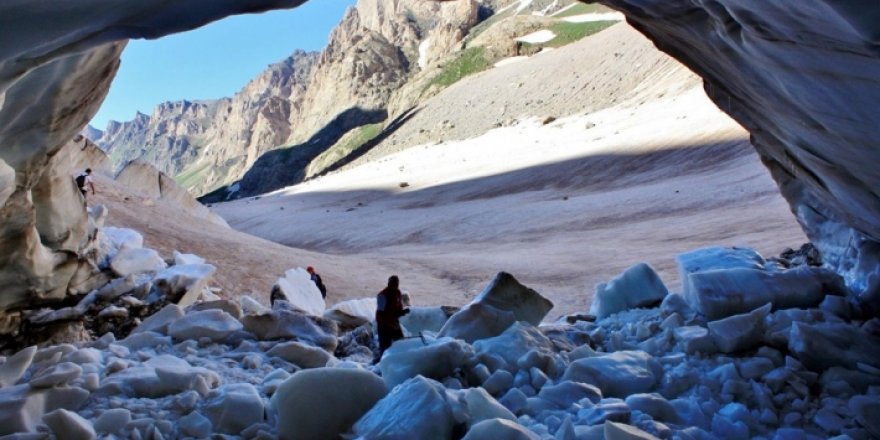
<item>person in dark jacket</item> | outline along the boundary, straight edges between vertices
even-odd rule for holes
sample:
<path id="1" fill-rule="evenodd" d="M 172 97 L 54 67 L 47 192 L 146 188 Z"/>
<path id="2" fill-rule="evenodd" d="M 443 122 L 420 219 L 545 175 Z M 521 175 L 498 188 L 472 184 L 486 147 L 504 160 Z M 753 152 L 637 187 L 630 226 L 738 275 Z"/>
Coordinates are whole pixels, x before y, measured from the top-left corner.
<path id="1" fill-rule="evenodd" d="M 311 280 L 313 281 L 321 293 L 322 298 L 326 299 L 326 294 L 327 290 L 321 279 L 320 275 L 316 273 L 315 269 L 311 266 L 307 266 L 307 271 L 310 275 Z"/>
<path id="2" fill-rule="evenodd" d="M 377 296 L 377 305 L 376 318 L 379 342 L 379 354 L 377 360 L 381 357 L 385 350 L 390 347 L 394 340 L 398 340 L 403 338 L 403 333 L 399 322 L 399 318 L 409 313 L 409 309 L 403 307 L 401 291 L 399 289 L 399 278 L 395 275 L 389 277 L 387 287 L 380 292 Z"/>

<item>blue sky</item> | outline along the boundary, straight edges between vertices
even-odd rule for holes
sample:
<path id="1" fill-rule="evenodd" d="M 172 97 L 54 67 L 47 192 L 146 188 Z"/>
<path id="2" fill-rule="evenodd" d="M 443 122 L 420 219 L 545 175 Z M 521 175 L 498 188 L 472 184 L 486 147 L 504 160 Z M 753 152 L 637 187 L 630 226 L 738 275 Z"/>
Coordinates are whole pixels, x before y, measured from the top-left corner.
<path id="1" fill-rule="evenodd" d="M 320 50 L 325 46 L 330 32 L 341 19 L 346 8 L 354 4 L 356 0 L 312 0 L 295 9 L 231 17 L 189 32 L 173 35 L 157 40 L 131 40 L 123 53 L 121 66 L 104 103 L 90 124 L 103 131 L 108 120 L 131 120 L 137 110 L 150 115 L 155 105 L 165 101 L 218 98 L 232 95 L 269 65 L 288 57 L 295 49 Z"/>

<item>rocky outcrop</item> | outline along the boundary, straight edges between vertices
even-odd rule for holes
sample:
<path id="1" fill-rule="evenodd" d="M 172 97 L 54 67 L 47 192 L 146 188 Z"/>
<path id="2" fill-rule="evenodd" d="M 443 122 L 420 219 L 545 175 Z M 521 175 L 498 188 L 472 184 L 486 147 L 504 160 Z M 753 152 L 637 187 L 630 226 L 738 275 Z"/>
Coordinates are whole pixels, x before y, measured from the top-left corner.
<path id="1" fill-rule="evenodd" d="M 604 4 L 625 12 L 629 23 L 649 37 L 662 50 L 674 56 L 704 78 L 706 92 L 717 105 L 749 130 L 753 143 L 809 237 L 822 252 L 824 261 L 845 276 L 849 287 L 858 292 L 866 304 L 880 305 L 880 181 L 876 170 L 877 150 L 868 146 L 880 145 L 880 134 L 876 130 L 880 117 L 873 109 L 880 95 L 880 56 L 877 49 L 880 38 L 875 21 L 880 11 L 876 5 L 848 2 L 818 2 L 769 5 L 736 0 L 709 2 L 623 0 L 602 0 Z"/>

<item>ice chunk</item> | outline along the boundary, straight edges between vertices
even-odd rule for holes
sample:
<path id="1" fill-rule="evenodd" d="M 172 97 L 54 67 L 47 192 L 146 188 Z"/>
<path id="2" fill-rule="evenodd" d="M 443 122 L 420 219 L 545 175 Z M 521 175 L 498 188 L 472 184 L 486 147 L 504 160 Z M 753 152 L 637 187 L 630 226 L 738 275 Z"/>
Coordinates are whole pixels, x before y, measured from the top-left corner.
<path id="1" fill-rule="evenodd" d="M 649 394 L 634 394 L 626 397 L 625 402 L 630 409 L 640 411 L 651 416 L 654 420 L 668 423 L 681 424 L 682 420 L 673 406 L 664 398 L 660 395 L 655 393 Z"/>
<path id="2" fill-rule="evenodd" d="M 525 321 L 537 326 L 553 306 L 552 302 L 542 296 L 537 292 L 521 284 L 511 275 L 501 271 L 493 280 L 474 300 L 452 316 L 440 331 L 439 336 L 449 336 L 463 339 L 469 342 L 497 335 L 504 331 L 513 321 Z M 513 320 L 510 319 L 510 312 L 513 316 Z M 484 319 L 487 323 L 480 323 Z"/>
<path id="3" fill-rule="evenodd" d="M 470 388 L 452 393 L 462 396 L 466 403 L 469 420 L 468 424 L 473 425 L 485 420 L 496 419 L 516 420 L 515 415 L 502 405 L 491 396 L 483 388 Z"/>
<path id="4" fill-rule="evenodd" d="M 254 386 L 248 383 L 235 383 L 225 385 L 211 392 L 208 396 L 208 402 L 205 407 L 205 412 L 218 432 L 237 435 L 250 426 L 263 421 L 265 411 L 262 399 Z"/>
<path id="5" fill-rule="evenodd" d="M 439 332 L 452 315 L 457 309 L 451 307 L 442 306 L 438 307 L 410 307 L 410 313 L 400 318 L 400 322 L 409 334 L 417 334 L 425 332 Z"/>
<path id="6" fill-rule="evenodd" d="M 173 252 L 174 264 L 177 265 L 202 264 L 205 264 L 205 259 L 199 256 L 192 254 L 186 254 L 175 251 Z"/>
<path id="7" fill-rule="evenodd" d="M 620 423 L 616 423 L 612 421 L 606 421 L 604 425 L 604 440 L 659 440 L 658 438 L 636 427 Z"/>
<path id="8" fill-rule="evenodd" d="M 417 375 L 396 387 L 354 424 L 355 435 L 371 439 L 403 439 L 408 438 L 424 440 L 446 440 L 452 437 L 453 428 L 457 421 L 448 402 L 445 388 L 440 383 Z"/>
<path id="9" fill-rule="evenodd" d="M 117 253 L 110 261 L 110 267 L 118 276 L 123 277 L 132 274 L 139 274 L 149 272 L 156 272 L 164 269 L 168 266 L 155 250 L 143 248 L 124 248 Z"/>
<path id="10" fill-rule="evenodd" d="M 426 345 L 420 337 L 396 342 L 384 354 L 379 364 L 382 376 L 390 388 L 395 386 L 417 375 L 421 375 L 429 378 L 440 379 L 454 374 L 455 370 L 476 362 L 473 348 L 469 345 L 460 340 L 450 338 L 430 339 L 425 338 Z"/>
<path id="11" fill-rule="evenodd" d="M 492 373 L 487 380 L 483 382 L 482 387 L 488 392 L 493 395 L 497 395 L 509 389 L 513 384 L 513 375 L 509 372 L 503 369 L 499 369 Z"/>
<path id="12" fill-rule="evenodd" d="M 4 363 L 0 365 L 0 389 L 10 387 L 19 381 L 30 366 L 37 351 L 36 346 L 30 346 L 20 351 L 6 359 Z"/>
<path id="13" fill-rule="evenodd" d="M 488 419 L 476 424 L 468 431 L 463 440 L 539 440 L 541 437 L 521 425 L 509 420 L 503 419 Z"/>
<path id="14" fill-rule="evenodd" d="M 329 353 L 319 348 L 303 344 L 299 342 L 291 341 L 292 342 L 279 343 L 267 352 L 267 355 L 281 358 L 302 368 L 316 368 L 326 366 L 331 357 Z"/>
<path id="15" fill-rule="evenodd" d="M 196 302 L 212 276 L 216 269 L 213 265 L 205 264 L 185 264 L 183 265 L 175 265 L 159 273 L 153 281 L 154 286 L 163 294 L 173 301 L 176 301 L 179 306 L 184 308 Z"/>
<path id="16" fill-rule="evenodd" d="M 338 328 L 336 322 L 322 317 L 310 316 L 298 311 L 279 309 L 257 314 L 246 314 L 241 320 L 245 330 L 253 334 L 259 339 L 263 340 L 280 339 L 293 339 L 308 342 L 330 352 L 334 352 L 338 343 L 337 336 Z"/>
<path id="17" fill-rule="evenodd" d="M 719 350 L 724 353 L 730 353 L 753 348 L 761 343 L 765 328 L 764 322 L 772 307 L 769 303 L 748 313 L 731 316 L 720 320 L 709 322 L 709 333 Z"/>
<path id="18" fill-rule="evenodd" d="M 545 353 L 553 353 L 553 343 L 539 330 L 528 323 L 517 322 L 500 335 L 492 338 L 480 340 L 474 343 L 474 349 L 479 353 L 497 356 L 503 360 L 505 364 L 504 368 L 512 372 L 518 371 L 518 359 L 532 350 Z"/>
<path id="19" fill-rule="evenodd" d="M 279 294 L 281 299 L 289 302 L 292 306 L 309 314 L 317 316 L 322 316 L 326 307 L 325 301 L 320 291 L 310 277 L 310 274 L 304 269 L 298 266 L 298 268 L 287 270 L 283 276 L 277 280 L 272 290 L 272 295 L 274 299 Z"/>
<path id="20" fill-rule="evenodd" d="M 327 368 L 298 371 L 281 385 L 271 399 L 271 405 L 278 413 L 278 429 L 280 438 L 295 438 L 305 440 L 319 440 L 337 438 L 349 431 L 354 423 L 388 393 L 384 380 L 369 371 L 357 369 Z"/>
<path id="21" fill-rule="evenodd" d="M 240 330 L 243 328 L 242 324 L 237 320 L 227 313 L 221 310 L 214 309 L 189 313 L 184 317 L 175 321 L 168 326 L 168 334 L 176 340 L 184 340 L 191 339 L 208 338 L 214 341 L 222 341 L 231 334 Z"/>
<path id="22" fill-rule="evenodd" d="M 72 362 L 61 362 L 41 371 L 32 378 L 29 383 L 32 387 L 39 388 L 43 388 L 56 386 L 66 384 L 75 379 L 80 377 L 83 371 L 82 367 Z"/>
<path id="23" fill-rule="evenodd" d="M 855 415 L 856 419 L 870 434 L 876 438 L 880 438 L 880 400 L 876 396 L 855 396 L 849 400 L 848 405 L 849 410 Z"/>
<path id="24" fill-rule="evenodd" d="M 598 284 L 589 312 L 601 319 L 615 313 L 633 308 L 649 307 L 658 305 L 668 293 L 668 290 L 652 267 L 644 262 L 629 268 L 622 274 L 607 283 Z"/>
<path id="25" fill-rule="evenodd" d="M 372 321 L 375 317 L 376 307 L 376 298 L 362 298 L 341 302 L 334 305 L 325 311 L 323 317 L 334 320 L 347 327 L 356 327 Z"/>
<path id="26" fill-rule="evenodd" d="M 568 409 L 571 405 L 580 401 L 585 398 L 594 403 L 599 402 L 602 398 L 602 394 L 599 388 L 593 385 L 585 383 L 566 380 L 554 385 L 546 386 L 541 389 L 538 396 L 548 402 L 561 409 Z"/>
<path id="27" fill-rule="evenodd" d="M 610 354 L 580 359 L 570 364 L 563 375 L 562 380 L 570 380 L 598 386 L 602 391 L 603 395 L 623 397 L 637 393 L 650 392 L 660 381 L 663 375 L 663 368 L 650 354 L 640 351 L 619 351 Z"/>
<path id="28" fill-rule="evenodd" d="M 111 259 L 122 249 L 133 249 L 143 247 L 143 236 L 136 231 L 130 229 L 111 227 L 103 227 L 98 230 L 97 239 L 98 256 L 97 260 L 100 268 L 107 268 Z"/>
<path id="29" fill-rule="evenodd" d="M 680 278 L 684 283 L 684 295 L 688 302 L 693 303 L 690 299 L 691 293 L 687 281 L 690 274 L 699 272 L 722 269 L 744 268 L 755 269 L 760 269 L 764 268 L 765 260 L 758 253 L 749 248 L 735 247 L 731 248 L 717 247 L 706 247 L 680 254 L 676 258 L 679 269 Z"/>
<path id="30" fill-rule="evenodd" d="M 856 326 L 840 323 L 819 323 L 811 325 L 796 322 L 792 325 L 789 341 L 789 350 L 808 368 L 819 371 L 835 366 L 841 366 L 856 370 L 860 363 L 870 365 L 876 368 L 880 368 L 880 337 L 871 334 Z"/>
<path id="31" fill-rule="evenodd" d="M 132 419 L 130 410 L 123 408 L 115 408 L 104 411 L 95 421 L 94 426 L 95 430 L 103 434 L 112 434 L 117 432 L 126 426 Z"/>
<path id="32" fill-rule="evenodd" d="M 450 317 L 438 333 L 439 337 L 452 337 L 472 343 L 478 340 L 494 337 L 502 333 L 516 321 L 515 315 L 512 311 L 502 310 L 486 304 L 478 303 L 472 303 L 465 306 L 462 310 Z"/>
<path id="33" fill-rule="evenodd" d="M 181 433 L 187 436 L 198 438 L 208 438 L 213 431 L 213 427 L 211 421 L 200 413 L 196 411 L 194 411 L 178 420 L 177 426 Z"/>
<path id="34" fill-rule="evenodd" d="M 59 409 L 43 415 L 43 420 L 54 434 L 56 438 L 61 438 L 73 440 L 92 440 L 98 438 L 91 422 L 85 419 L 74 412 L 63 409 Z"/>
<path id="35" fill-rule="evenodd" d="M 169 325 L 184 316 L 184 312 L 177 304 L 169 304 L 164 307 L 158 312 L 148 317 L 137 327 L 131 332 L 134 334 L 149 331 L 164 334 L 166 334 Z"/>

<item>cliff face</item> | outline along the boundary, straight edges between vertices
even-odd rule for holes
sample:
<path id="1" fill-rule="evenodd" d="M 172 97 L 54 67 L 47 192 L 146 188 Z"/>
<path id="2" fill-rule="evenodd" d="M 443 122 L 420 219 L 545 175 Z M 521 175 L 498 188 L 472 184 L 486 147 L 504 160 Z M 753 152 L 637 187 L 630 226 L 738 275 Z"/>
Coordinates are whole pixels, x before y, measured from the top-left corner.
<path id="1" fill-rule="evenodd" d="M 134 159 L 145 159 L 165 173 L 173 176 L 193 193 L 201 194 L 241 178 L 265 152 L 284 146 L 296 147 L 296 161 L 305 164 L 352 128 L 384 120 L 387 115 L 384 111 L 391 96 L 419 66 L 455 49 L 469 29 L 477 22 L 479 5 L 473 1 L 442 3 L 407 0 L 363 0 L 349 10 L 331 35 L 327 48 L 319 54 L 298 51 L 286 60 L 271 66 L 232 98 L 213 101 L 163 103 L 149 116 L 139 114 L 130 122 L 111 122 L 102 136 L 94 140 L 109 153 L 117 167 Z M 262 163 L 243 184 L 254 192 L 271 188 L 258 182 L 275 177 L 262 174 L 277 166 L 289 166 L 270 156 L 263 161 L 274 165 L 268 168 Z M 278 182 L 295 181 L 303 176 L 294 172 Z M 431 40 L 429 52 L 419 50 L 420 45 Z M 85 135 L 95 136 L 98 131 L 93 129 Z"/>
<path id="2" fill-rule="evenodd" d="M 825 262 L 844 274 L 850 287 L 861 293 L 867 304 L 880 304 L 880 174 L 877 169 L 880 115 L 875 108 L 880 99 L 880 29 L 877 25 L 880 8 L 875 4 L 827 1 L 774 3 L 727 0 L 708 2 L 628 0 L 602 0 L 606 4 L 625 12 L 630 23 L 654 41 L 658 48 L 671 54 L 702 76 L 709 97 L 751 132 L 752 141 L 809 237 L 822 249 Z"/>
<path id="3" fill-rule="evenodd" d="M 180 180 L 194 192 L 200 192 L 240 175 L 265 151 L 284 142 L 290 134 L 291 127 L 288 121 L 292 110 L 300 107 L 303 95 L 309 81 L 317 54 L 297 51 L 290 57 L 271 66 L 239 91 L 234 97 L 216 100 L 167 102 L 157 106 L 150 116 L 138 113 L 133 120 L 122 123 L 111 121 L 103 134 L 93 140 L 107 152 L 117 168 L 135 159 L 141 159 L 153 164 L 168 175 L 185 177 Z M 91 129 L 92 137 L 98 130 Z"/>

